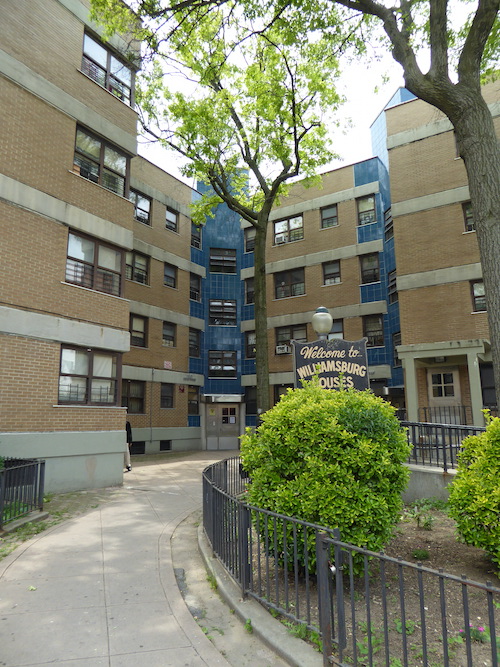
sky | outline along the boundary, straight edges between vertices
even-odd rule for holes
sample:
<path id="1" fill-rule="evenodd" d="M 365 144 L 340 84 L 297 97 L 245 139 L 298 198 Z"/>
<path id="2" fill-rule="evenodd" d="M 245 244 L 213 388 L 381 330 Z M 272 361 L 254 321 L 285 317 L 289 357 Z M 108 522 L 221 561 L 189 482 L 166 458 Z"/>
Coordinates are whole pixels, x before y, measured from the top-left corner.
<path id="1" fill-rule="evenodd" d="M 341 158 L 321 168 L 323 172 L 360 161 L 372 157 L 370 127 L 384 107 L 392 97 L 399 87 L 404 85 L 401 66 L 387 53 L 383 59 L 379 62 L 357 62 L 348 66 L 341 78 L 341 92 L 348 99 L 339 111 L 341 120 L 346 123 L 349 118 L 352 126 L 348 129 L 334 128 L 332 132 L 332 148 Z M 158 144 L 139 144 L 139 154 L 192 187 L 194 182 L 185 178 L 176 166 L 180 159 L 175 153 L 162 149 Z M 384 83 L 384 75 L 389 78 Z"/>

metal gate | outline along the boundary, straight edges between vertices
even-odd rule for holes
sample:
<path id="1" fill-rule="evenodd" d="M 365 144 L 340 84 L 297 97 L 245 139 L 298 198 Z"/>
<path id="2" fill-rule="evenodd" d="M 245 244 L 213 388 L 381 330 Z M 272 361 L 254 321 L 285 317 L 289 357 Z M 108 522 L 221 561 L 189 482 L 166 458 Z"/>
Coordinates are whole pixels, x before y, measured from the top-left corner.
<path id="1" fill-rule="evenodd" d="M 206 412 L 206 441 L 208 450 L 234 450 L 239 448 L 239 437 L 241 433 L 240 424 L 240 404 L 222 403 L 221 404 L 213 403 L 207 405 Z"/>

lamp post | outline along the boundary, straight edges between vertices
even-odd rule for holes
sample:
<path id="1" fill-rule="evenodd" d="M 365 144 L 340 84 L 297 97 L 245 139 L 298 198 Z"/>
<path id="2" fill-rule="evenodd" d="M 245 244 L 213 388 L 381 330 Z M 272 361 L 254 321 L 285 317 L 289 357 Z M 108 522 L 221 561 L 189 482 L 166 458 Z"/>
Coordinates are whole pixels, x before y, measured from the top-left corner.
<path id="1" fill-rule="evenodd" d="M 328 334 L 331 330 L 333 322 L 333 319 L 326 307 L 320 306 L 316 310 L 312 318 L 312 325 L 315 332 L 317 333 L 319 340 L 326 340 Z"/>

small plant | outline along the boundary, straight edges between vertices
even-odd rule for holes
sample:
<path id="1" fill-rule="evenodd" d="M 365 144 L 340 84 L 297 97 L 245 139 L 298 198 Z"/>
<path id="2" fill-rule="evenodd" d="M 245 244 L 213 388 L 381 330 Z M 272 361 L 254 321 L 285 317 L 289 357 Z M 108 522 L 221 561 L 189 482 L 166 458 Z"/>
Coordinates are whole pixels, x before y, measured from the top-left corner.
<path id="1" fill-rule="evenodd" d="M 490 633 L 488 628 L 480 625 L 475 626 L 471 622 L 469 625 L 469 632 L 471 640 L 480 643 L 485 643 L 490 641 Z M 465 639 L 467 636 L 467 632 L 463 629 L 459 629 L 459 636 Z"/>
<path id="2" fill-rule="evenodd" d="M 217 590 L 218 586 L 217 581 L 214 575 L 210 573 L 208 573 L 206 579 L 207 577 L 207 581 L 209 584 L 211 589 L 215 591 Z"/>
<path id="3" fill-rule="evenodd" d="M 391 658 L 390 661 L 389 666 L 392 667 L 403 667 L 403 664 L 399 658 Z"/>
<path id="4" fill-rule="evenodd" d="M 427 549 L 421 548 L 417 548 L 412 551 L 412 557 L 417 560 L 419 561 L 428 560 L 430 557 L 429 551 Z"/>
<path id="5" fill-rule="evenodd" d="M 411 620 L 412 619 L 407 619 L 404 624 L 405 630 L 405 634 L 410 635 L 414 633 L 417 626 L 415 621 Z M 399 634 L 403 634 L 403 622 L 399 619 L 394 620 L 396 630 Z"/>
<path id="6" fill-rule="evenodd" d="M 366 657 L 370 655 L 370 645 L 372 655 L 376 654 L 380 649 L 384 641 L 383 636 L 383 632 L 374 628 L 374 626 L 370 626 L 369 628 L 366 622 L 360 622 L 359 625 L 360 629 L 368 635 L 361 640 L 356 642 L 356 646 L 359 654 L 362 657 Z"/>
<path id="7" fill-rule="evenodd" d="M 247 619 L 245 622 L 244 627 L 246 631 L 250 634 L 253 634 L 253 627 L 251 619 Z"/>

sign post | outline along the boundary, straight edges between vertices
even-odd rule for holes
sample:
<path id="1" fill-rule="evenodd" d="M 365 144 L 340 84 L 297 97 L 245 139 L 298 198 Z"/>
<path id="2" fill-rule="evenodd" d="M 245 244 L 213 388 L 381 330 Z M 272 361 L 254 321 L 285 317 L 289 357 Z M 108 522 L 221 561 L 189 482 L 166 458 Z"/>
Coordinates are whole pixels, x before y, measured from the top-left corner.
<path id="1" fill-rule="evenodd" d="M 292 340 L 294 351 L 294 375 L 295 387 L 301 387 L 301 380 L 309 380 L 318 372 L 320 385 L 324 388 L 330 389 L 353 388 L 360 390 L 369 389 L 369 382 L 366 346 L 366 337 L 358 341 L 346 341 L 342 339 L 324 340 L 319 340 L 309 343 L 299 343 Z"/>

